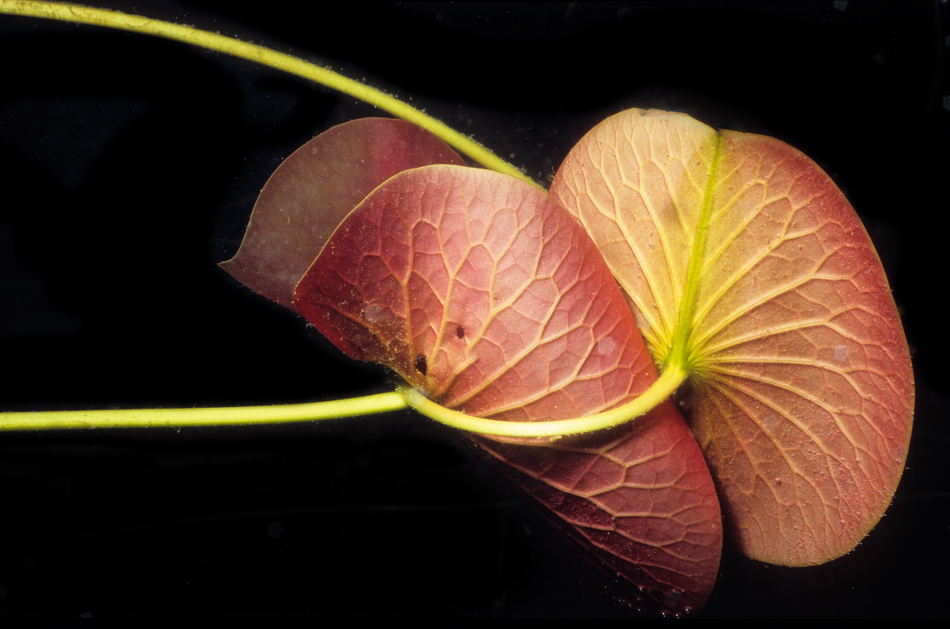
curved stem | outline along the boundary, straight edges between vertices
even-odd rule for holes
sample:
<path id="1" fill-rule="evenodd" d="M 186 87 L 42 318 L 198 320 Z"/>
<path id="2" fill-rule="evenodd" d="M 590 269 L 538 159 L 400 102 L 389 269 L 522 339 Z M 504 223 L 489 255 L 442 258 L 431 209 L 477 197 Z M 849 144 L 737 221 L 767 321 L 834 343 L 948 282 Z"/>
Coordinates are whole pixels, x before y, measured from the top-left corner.
<path id="1" fill-rule="evenodd" d="M 676 356 L 655 383 L 641 396 L 619 408 L 581 418 L 544 422 L 509 422 L 473 417 L 440 406 L 413 389 L 405 387 L 396 392 L 338 401 L 267 407 L 252 407 L 0 413 L 0 431 L 116 427 L 243 425 L 311 421 L 393 411 L 411 406 L 428 417 L 458 428 L 484 434 L 514 437 L 552 437 L 594 431 L 618 425 L 644 414 L 661 403 L 673 393 L 688 375 Z M 0 13 L 28 16 L 101 26 L 167 38 L 246 59 L 305 78 L 352 96 L 427 129 L 447 143 L 489 169 L 508 174 L 538 186 L 512 165 L 499 158 L 484 147 L 424 113 L 389 95 L 326 69 L 270 49 L 189 27 L 116 12 L 65 4 L 19 0 L 0 0 Z"/>
<path id="2" fill-rule="evenodd" d="M 100 26 L 155 36 L 178 41 L 245 59 L 307 79 L 354 97 L 426 129 L 486 168 L 516 177 L 536 186 L 541 187 L 511 164 L 503 160 L 483 146 L 419 110 L 394 97 L 352 79 L 300 59 L 257 45 L 186 26 L 107 10 L 50 2 L 19 0 L 0 0 L 0 13 L 49 19 Z"/>
<path id="3" fill-rule="evenodd" d="M 315 403 L 271 406 L 207 408 L 69 411 L 0 413 L 0 431 L 100 428 L 169 427 L 240 425 L 303 422 L 388 412 L 407 408 L 407 402 L 397 391 L 363 397 Z"/>
<path id="4" fill-rule="evenodd" d="M 0 413 L 0 431 L 51 430 L 62 429 L 172 427 L 266 424 L 314 421 L 388 412 L 410 407 L 437 421 L 460 429 L 483 434 L 513 437 L 555 437 L 595 431 L 619 425 L 647 413 L 665 400 L 685 381 L 687 374 L 679 365 L 672 365 L 641 396 L 618 408 L 581 418 L 530 423 L 501 421 L 470 416 L 438 405 L 414 389 L 405 386 L 394 392 L 349 399 L 314 403 L 275 406 L 166 409 L 136 409 Z"/>
<path id="5" fill-rule="evenodd" d="M 399 391 L 410 406 L 419 412 L 442 423 L 465 430 L 483 434 L 512 437 L 554 437 L 595 431 L 619 425 L 647 413 L 665 400 L 685 381 L 687 374 L 679 365 L 675 364 L 667 368 L 647 391 L 627 404 L 611 410 L 580 418 L 539 422 L 509 422 L 475 417 L 445 408 L 431 401 L 418 391 L 409 387 L 400 387 Z"/>

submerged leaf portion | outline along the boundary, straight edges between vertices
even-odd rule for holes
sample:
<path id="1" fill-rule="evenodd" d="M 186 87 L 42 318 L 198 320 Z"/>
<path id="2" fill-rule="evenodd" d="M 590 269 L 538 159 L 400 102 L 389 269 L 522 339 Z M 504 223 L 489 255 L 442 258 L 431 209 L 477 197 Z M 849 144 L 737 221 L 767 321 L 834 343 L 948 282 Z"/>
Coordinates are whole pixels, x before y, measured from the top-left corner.
<path id="1" fill-rule="evenodd" d="M 711 129 L 684 115 L 633 109 L 606 120 L 585 136 L 561 167 L 551 193 L 585 225 L 629 297 L 644 336 L 657 363 L 680 360 L 694 375 L 685 401 L 687 417 L 715 475 L 733 542 L 751 557 L 779 564 L 804 565 L 824 562 L 848 552 L 868 533 L 887 507 L 903 471 L 911 429 L 914 391 L 908 348 L 884 273 L 869 237 L 846 199 L 821 169 L 799 151 L 768 137 Z"/>
<path id="2" fill-rule="evenodd" d="M 301 147 L 282 163 L 265 185 L 256 203 L 242 244 L 237 254 L 220 266 L 236 279 L 256 292 L 293 310 L 293 289 L 343 218 L 376 187 L 394 175 L 405 170 L 432 164 L 464 164 L 462 158 L 437 137 L 416 125 L 400 120 L 367 117 L 333 127 Z"/>
<path id="3" fill-rule="evenodd" d="M 539 189 L 498 173 L 448 166 L 433 166 L 400 173 L 378 188 L 345 219 L 295 290 L 295 305 L 321 332 L 351 357 L 385 363 L 436 402 L 468 414 L 514 421 L 542 421 L 579 417 L 621 405 L 645 391 L 658 376 L 619 288 L 590 238 L 568 213 Z M 624 579 L 625 597 L 641 607 L 679 614 L 702 605 L 715 582 L 722 538 L 717 497 L 700 451 L 675 407 L 667 403 L 634 423 L 606 433 L 559 441 L 551 448 L 478 440 L 488 451 L 517 469 L 518 480 L 574 538 Z"/>

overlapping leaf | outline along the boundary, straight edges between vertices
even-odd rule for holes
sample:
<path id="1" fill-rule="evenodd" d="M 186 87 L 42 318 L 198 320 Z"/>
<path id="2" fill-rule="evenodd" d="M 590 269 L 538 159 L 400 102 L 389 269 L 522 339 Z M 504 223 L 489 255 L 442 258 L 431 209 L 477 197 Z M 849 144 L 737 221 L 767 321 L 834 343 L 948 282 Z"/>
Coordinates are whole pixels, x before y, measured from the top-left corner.
<path id="1" fill-rule="evenodd" d="M 677 337 L 685 341 L 686 365 L 694 375 L 686 400 L 686 415 L 713 471 L 733 541 L 751 557 L 791 566 L 821 563 L 851 550 L 886 510 L 904 467 L 912 422 L 913 381 L 906 341 L 881 265 L 865 230 L 841 192 L 813 162 L 791 147 L 771 138 L 725 131 L 719 133 L 684 115 L 633 109 L 606 120 L 584 137 L 562 166 L 551 189 L 553 195 L 586 227 L 629 297 L 642 332 L 658 365 L 667 360 Z"/>
<path id="2" fill-rule="evenodd" d="M 542 192 L 511 177 L 468 168 L 433 166 L 401 173 L 376 190 L 346 218 L 295 290 L 296 308 L 338 347 L 355 358 L 387 364 L 437 403 L 474 415 L 514 421 L 534 421 L 583 416 L 616 405 L 649 386 L 651 361 L 614 279 L 590 238 L 567 213 Z"/>
<path id="3" fill-rule="evenodd" d="M 515 421 L 538 421 L 578 417 L 625 403 L 647 389 L 658 375 L 613 277 L 587 234 L 566 212 L 542 192 L 515 179 L 494 173 L 450 166 L 434 166 L 402 172 L 377 189 L 346 217 L 335 211 L 339 227 L 327 220 L 323 230 L 334 233 L 295 289 L 295 308 L 352 357 L 386 363 L 435 401 L 468 413 Z M 597 435 L 560 441 L 552 448 L 477 440 L 508 467 L 509 473 L 544 506 L 562 528 L 618 580 L 619 594 L 642 609 L 677 614 L 702 606 L 715 581 L 722 539 L 718 500 L 700 450 L 674 405 L 666 404 L 635 424 Z M 324 211 L 316 201 L 300 202 L 301 210 L 285 218 L 275 197 L 296 200 L 305 195 L 293 189 L 299 180 L 292 170 L 279 186 L 267 185 L 254 211 L 266 242 L 268 226 L 280 224 L 285 231 L 309 230 L 309 222 Z M 251 265 L 257 278 L 267 275 L 268 263 Z M 321 138 L 335 136 L 329 132 L 306 146 L 325 152 Z M 308 256 L 299 248 L 287 256 Z"/>

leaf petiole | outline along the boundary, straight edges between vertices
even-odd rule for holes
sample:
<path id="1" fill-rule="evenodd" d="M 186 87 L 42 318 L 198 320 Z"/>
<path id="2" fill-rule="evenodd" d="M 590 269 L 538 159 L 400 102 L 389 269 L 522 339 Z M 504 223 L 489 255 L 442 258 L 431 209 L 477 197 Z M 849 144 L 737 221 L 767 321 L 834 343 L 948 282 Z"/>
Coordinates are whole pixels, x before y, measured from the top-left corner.
<path id="1" fill-rule="evenodd" d="M 677 364 L 671 364 L 644 394 L 619 407 L 580 418 L 539 422 L 510 422 L 470 416 L 441 406 L 428 399 L 415 389 L 405 386 L 398 389 L 410 406 L 427 417 L 456 428 L 483 434 L 511 437 L 556 437 L 595 431 L 616 426 L 643 415 L 656 407 L 672 395 L 685 380 L 688 374 Z"/>
<path id="2" fill-rule="evenodd" d="M 493 435 L 515 437 L 553 437 L 594 431 L 622 424 L 648 412 L 668 398 L 686 378 L 687 372 L 675 361 L 668 364 L 663 374 L 642 396 L 618 408 L 576 419 L 529 423 L 500 421 L 470 416 L 439 406 L 411 388 L 404 387 L 395 392 L 336 401 L 291 405 L 256 407 L 114 410 L 0 413 L 0 431 L 132 427 L 173 427 L 302 422 L 362 415 L 398 410 L 411 406 L 428 417 L 460 429 Z M 106 27 L 166 38 L 256 62 L 321 84 L 361 100 L 426 129 L 486 168 L 513 176 L 540 187 L 515 167 L 476 142 L 394 97 L 319 66 L 267 48 L 194 28 L 113 11 L 60 3 L 20 0 L 0 0 L 0 13 L 26 16 Z"/>
<path id="3" fill-rule="evenodd" d="M 404 386 L 393 392 L 348 399 L 304 404 L 246 407 L 92 410 L 84 411 L 14 412 L 0 413 L 0 431 L 11 431 L 112 428 L 181 427 L 290 423 L 342 418 L 401 410 L 410 407 L 432 419 L 460 429 L 484 434 L 513 437 L 554 437 L 594 431 L 615 426 L 640 416 L 653 409 L 671 395 L 685 379 L 687 374 L 679 366 L 673 365 L 665 371 L 649 389 L 636 399 L 618 408 L 581 418 L 532 423 L 500 421 L 470 416 L 441 406 L 431 401 L 414 389 Z"/>
<path id="4" fill-rule="evenodd" d="M 396 391 L 362 397 L 322 402 L 286 405 L 244 407 L 158 409 L 135 409 L 0 413 L 0 431 L 112 428 L 177 427 L 266 424 L 313 421 L 374 414 L 405 409 L 408 405 L 404 397 Z"/>

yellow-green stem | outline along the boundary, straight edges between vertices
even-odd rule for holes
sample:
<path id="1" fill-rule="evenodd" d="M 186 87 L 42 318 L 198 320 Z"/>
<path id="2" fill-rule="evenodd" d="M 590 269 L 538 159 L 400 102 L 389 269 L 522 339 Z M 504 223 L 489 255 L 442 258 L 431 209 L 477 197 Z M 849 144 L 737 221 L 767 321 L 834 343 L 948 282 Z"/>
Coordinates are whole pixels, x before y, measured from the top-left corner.
<path id="1" fill-rule="evenodd" d="M 0 431 L 132 427 L 173 427 L 283 423 L 347 417 L 398 410 L 410 405 L 424 415 L 457 428 L 485 434 L 515 437 L 550 437 L 594 431 L 618 425 L 648 412 L 672 394 L 686 378 L 682 360 L 673 360 L 650 389 L 632 402 L 613 410 L 577 419 L 530 423 L 509 422 L 473 417 L 439 406 L 411 388 L 402 388 L 397 392 L 330 402 L 264 407 L 247 407 L 0 413 Z M 502 160 L 479 144 L 420 111 L 393 97 L 353 80 L 305 61 L 259 46 L 189 27 L 111 11 L 66 4 L 17 0 L 0 0 L 0 13 L 35 17 L 107 27 L 171 39 L 249 60 L 305 78 L 347 94 L 425 128 L 458 150 L 489 169 L 508 174 L 537 185 L 512 165 Z"/>
<path id="2" fill-rule="evenodd" d="M 619 425 L 647 413 L 668 398 L 688 376 L 678 365 L 672 365 L 660 375 L 659 379 L 645 392 L 637 398 L 618 408 L 580 418 L 540 422 L 510 422 L 470 416 L 441 406 L 429 400 L 415 389 L 403 387 L 398 390 L 413 408 L 422 414 L 442 423 L 471 432 L 508 437 L 552 437 L 591 432 Z"/>
<path id="3" fill-rule="evenodd" d="M 438 405 L 411 387 L 400 387 L 398 391 L 351 399 L 314 403 L 276 406 L 164 409 L 136 409 L 0 413 L 0 431 L 54 430 L 63 429 L 173 427 L 267 424 L 314 421 L 380 413 L 404 409 L 410 406 L 422 414 L 443 423 L 460 429 L 484 434 L 513 437 L 554 437 L 595 431 L 615 426 L 636 418 L 655 408 L 673 393 L 686 378 L 686 372 L 675 366 L 667 369 L 651 387 L 639 397 L 618 408 L 581 418 L 531 423 L 501 421 L 470 416 Z"/>
<path id="4" fill-rule="evenodd" d="M 323 402 L 287 405 L 246 407 L 160 409 L 128 409 L 110 410 L 0 413 L 0 431 L 106 428 L 177 427 L 265 424 L 301 422 L 381 413 L 407 408 L 407 402 L 397 391 L 363 397 Z"/>
<path id="5" fill-rule="evenodd" d="M 186 26 L 118 12 L 67 4 L 21 0 L 0 0 L 0 13 L 49 19 L 107 27 L 174 40 L 245 59 L 301 77 L 344 93 L 427 129 L 451 146 L 487 168 L 517 177 L 533 185 L 541 187 L 513 165 L 503 160 L 483 146 L 419 110 L 394 97 L 352 79 L 300 59 L 261 46 Z"/>

